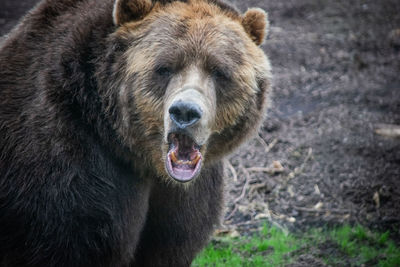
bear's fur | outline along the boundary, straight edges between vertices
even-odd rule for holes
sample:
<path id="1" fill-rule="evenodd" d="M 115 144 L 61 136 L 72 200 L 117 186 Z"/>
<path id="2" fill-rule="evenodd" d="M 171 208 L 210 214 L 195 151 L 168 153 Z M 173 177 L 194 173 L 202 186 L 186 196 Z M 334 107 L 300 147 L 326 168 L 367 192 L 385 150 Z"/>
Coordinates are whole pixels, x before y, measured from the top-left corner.
<path id="1" fill-rule="evenodd" d="M 222 207 L 223 175 L 222 157 L 235 148 L 257 129 L 263 116 L 270 85 L 270 73 L 268 60 L 257 46 L 263 42 L 267 18 L 261 10 L 253 9 L 242 15 L 228 4 L 219 0 L 160 1 L 136 0 L 44 0 L 35 7 L 9 35 L 0 48 L 0 266 L 189 266 L 195 256 L 206 243 L 219 219 Z M 199 176 L 186 184 L 175 182 L 166 171 L 165 162 L 169 147 L 166 125 L 170 125 L 166 102 L 176 94 L 182 79 L 190 70 L 196 75 L 200 73 L 208 93 L 205 113 L 210 114 L 205 135 L 199 128 L 199 135 L 205 136 L 201 148 L 203 162 Z"/>

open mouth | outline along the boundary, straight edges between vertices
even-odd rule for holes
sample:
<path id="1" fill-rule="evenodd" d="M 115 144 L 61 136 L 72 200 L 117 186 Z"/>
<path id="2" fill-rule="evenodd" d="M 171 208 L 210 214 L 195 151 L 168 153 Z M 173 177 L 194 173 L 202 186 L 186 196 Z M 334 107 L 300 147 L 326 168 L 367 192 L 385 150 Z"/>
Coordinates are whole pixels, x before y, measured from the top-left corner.
<path id="1" fill-rule="evenodd" d="M 177 181 L 182 182 L 187 182 L 195 178 L 199 174 L 201 167 L 202 159 L 202 155 L 200 151 L 200 147 L 194 142 L 192 138 L 184 134 L 178 133 L 172 133 L 168 136 L 169 146 L 169 150 L 167 154 L 166 163 L 166 167 L 168 172 L 171 177 Z"/>

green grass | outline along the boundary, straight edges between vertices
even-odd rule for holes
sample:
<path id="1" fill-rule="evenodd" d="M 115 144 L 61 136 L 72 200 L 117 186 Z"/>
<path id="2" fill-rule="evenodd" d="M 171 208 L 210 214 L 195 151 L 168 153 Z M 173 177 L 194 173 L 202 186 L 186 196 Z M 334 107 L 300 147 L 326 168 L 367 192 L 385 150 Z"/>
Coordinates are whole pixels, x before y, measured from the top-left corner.
<path id="1" fill-rule="evenodd" d="M 370 264 L 381 266 L 400 266 L 400 249 L 393 241 L 389 239 L 389 231 L 383 233 L 373 232 L 359 225 L 355 227 L 346 226 L 336 229 L 330 231 L 329 234 L 330 239 L 337 243 L 341 251 L 345 253 L 346 256 L 352 259 L 355 265 Z M 329 257 L 326 262 L 330 262 Z"/>
<path id="2" fill-rule="evenodd" d="M 236 238 L 220 238 L 216 241 L 212 242 L 199 256 L 195 261 L 192 266 L 264 266 L 267 264 L 274 266 L 280 265 L 288 261 L 283 257 L 288 253 L 297 250 L 301 244 L 294 236 L 290 235 L 286 236 L 283 232 L 274 227 L 270 227 L 264 226 L 261 232 L 250 237 Z"/>
<path id="3" fill-rule="evenodd" d="M 363 264 L 375 266 L 390 267 L 400 266 L 400 248 L 389 238 L 390 234 L 388 231 L 384 233 L 374 232 L 364 227 L 358 225 L 353 227 L 347 225 L 338 228 L 330 229 L 312 229 L 304 233 L 286 234 L 275 227 L 264 225 L 263 229 L 251 236 L 235 238 L 225 237 L 215 237 L 213 241 L 203 250 L 193 263 L 192 266 L 283 266 L 297 260 L 296 259 L 301 255 L 307 254 L 320 261 L 333 266 L 360 266 Z"/>

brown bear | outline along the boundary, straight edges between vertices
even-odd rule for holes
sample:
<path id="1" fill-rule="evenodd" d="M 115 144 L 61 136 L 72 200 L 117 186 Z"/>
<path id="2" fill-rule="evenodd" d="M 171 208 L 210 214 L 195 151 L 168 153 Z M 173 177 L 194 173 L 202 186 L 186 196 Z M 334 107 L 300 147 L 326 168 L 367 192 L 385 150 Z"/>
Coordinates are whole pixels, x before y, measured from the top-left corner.
<path id="1" fill-rule="evenodd" d="M 221 214 L 223 183 L 222 157 L 234 149 L 256 130 L 262 120 L 270 88 L 270 69 L 268 60 L 259 46 L 263 41 L 267 25 L 266 15 L 261 9 L 250 9 L 242 14 L 229 4 L 220 0 L 153 1 L 149 0 L 44 0 L 33 9 L 8 36 L 0 48 L 0 266 L 189 266 L 195 256 L 207 242 Z"/>

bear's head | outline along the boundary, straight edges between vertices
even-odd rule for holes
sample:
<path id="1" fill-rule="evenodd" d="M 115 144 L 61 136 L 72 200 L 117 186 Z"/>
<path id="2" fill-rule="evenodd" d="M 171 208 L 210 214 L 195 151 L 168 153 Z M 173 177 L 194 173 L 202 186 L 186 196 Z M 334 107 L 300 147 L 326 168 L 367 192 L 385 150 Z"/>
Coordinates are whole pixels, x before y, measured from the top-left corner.
<path id="1" fill-rule="evenodd" d="M 266 13 L 259 9 L 250 9 L 242 15 L 229 5 L 219 0 L 156 1 L 146 0 L 115 0 L 113 18 L 116 30 L 110 38 L 113 47 L 109 52 L 111 73 L 118 73 L 116 77 L 111 77 L 114 97 L 108 98 L 116 100 L 108 103 L 108 113 L 113 114 L 113 126 L 120 137 L 124 146 L 128 147 L 132 154 L 142 159 L 144 165 L 150 165 L 160 176 L 170 177 L 179 182 L 191 181 L 201 173 L 201 169 L 218 161 L 221 157 L 235 148 L 252 133 L 257 130 L 264 114 L 270 86 L 270 68 L 268 60 L 259 46 L 264 40 L 267 24 Z"/>

